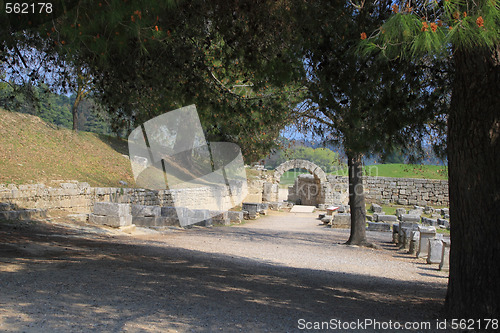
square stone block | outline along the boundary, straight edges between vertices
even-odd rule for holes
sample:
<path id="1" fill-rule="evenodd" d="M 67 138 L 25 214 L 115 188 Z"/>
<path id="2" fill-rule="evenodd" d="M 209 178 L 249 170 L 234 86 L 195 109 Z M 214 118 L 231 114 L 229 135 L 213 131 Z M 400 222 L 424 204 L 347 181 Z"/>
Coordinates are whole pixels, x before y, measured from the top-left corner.
<path id="1" fill-rule="evenodd" d="M 93 224 L 101 225 L 105 225 L 113 227 L 119 227 L 128 226 L 132 225 L 132 217 L 131 215 L 123 216 L 104 216 L 100 215 L 90 214 L 89 217 L 89 222 Z"/>
<path id="2" fill-rule="evenodd" d="M 107 202 L 96 202 L 94 205 L 94 212 L 92 212 L 96 215 L 121 217 L 125 216 L 130 215 L 130 205 L 128 204 L 115 203 Z"/>
<path id="3" fill-rule="evenodd" d="M 161 216 L 161 207 L 159 206 L 138 205 L 133 204 L 132 206 L 131 204 L 131 212 L 132 216 L 148 217 Z"/>

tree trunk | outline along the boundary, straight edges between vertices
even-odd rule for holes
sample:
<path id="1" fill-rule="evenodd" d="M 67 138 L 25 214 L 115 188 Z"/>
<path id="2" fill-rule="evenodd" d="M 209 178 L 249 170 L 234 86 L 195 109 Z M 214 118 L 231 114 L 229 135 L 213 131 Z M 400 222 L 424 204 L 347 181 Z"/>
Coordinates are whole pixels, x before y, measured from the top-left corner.
<path id="1" fill-rule="evenodd" d="M 80 99 L 78 94 L 72 107 L 73 125 L 73 131 L 78 131 L 78 106 L 80 102 Z"/>
<path id="2" fill-rule="evenodd" d="M 454 58 L 456 71 L 448 127 L 449 188 L 451 235 L 450 273 L 445 306 L 446 314 L 452 318 L 499 318 L 500 290 L 500 120 L 500 48 L 497 44 L 496 50 L 474 49 L 467 51 L 455 51 Z"/>
<path id="3" fill-rule="evenodd" d="M 349 191 L 349 202 L 351 214 L 351 227 L 349 240 L 345 243 L 349 245 L 374 246 L 370 242 L 369 244 L 366 238 L 366 217 L 365 200 L 362 176 L 362 155 L 358 153 L 354 153 L 347 151 L 348 159 L 348 169 Z"/>

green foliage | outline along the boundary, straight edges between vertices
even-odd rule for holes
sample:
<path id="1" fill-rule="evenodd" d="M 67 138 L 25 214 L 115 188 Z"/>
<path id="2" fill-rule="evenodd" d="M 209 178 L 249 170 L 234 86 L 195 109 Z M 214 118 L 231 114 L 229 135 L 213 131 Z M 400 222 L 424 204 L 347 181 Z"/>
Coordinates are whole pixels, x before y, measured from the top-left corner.
<path id="1" fill-rule="evenodd" d="M 57 54 L 60 58 L 77 68 L 84 66 L 93 80 L 94 97 L 100 104 L 105 105 L 113 121 L 113 131 L 129 130 L 154 117 L 167 111 L 191 104 L 196 104 L 208 139 L 212 141 L 222 140 L 239 143 L 247 161 L 256 160 L 275 146 L 279 132 L 290 120 L 290 111 L 300 99 L 301 85 L 294 81 L 295 73 L 302 71 L 302 61 L 291 54 L 287 42 L 292 32 L 287 25 L 291 20 L 286 4 L 273 1 L 240 1 L 235 4 L 224 1 L 203 1 L 181 2 L 153 0 L 145 1 L 104 1 L 97 6 L 94 1 L 80 1 L 58 15 L 56 20 L 40 22 L 31 31 L 33 38 L 44 40 L 38 44 L 45 52 Z M 17 35 L 29 33 L 18 31 Z"/>
<path id="2" fill-rule="evenodd" d="M 399 1 L 392 7 L 393 15 L 382 24 L 380 28 L 373 30 L 368 38 L 360 42 L 360 51 L 366 54 L 380 51 L 380 54 L 390 59 L 394 59 L 400 57 L 408 59 L 430 54 L 435 55 L 447 54 L 449 46 L 453 45 L 454 49 L 469 49 L 477 47 L 483 47 L 492 48 L 500 42 L 500 3 L 495 0 L 472 1 L 456 0 L 447 0 L 445 1 Z"/>
<path id="3" fill-rule="evenodd" d="M 331 150 L 326 148 L 314 148 L 302 146 L 296 146 L 292 145 L 288 148 L 277 151 L 269 156 L 265 161 L 266 168 L 275 168 L 286 161 L 294 159 L 301 159 L 310 161 L 321 167 L 326 172 L 331 172 L 344 167 L 339 159 L 339 155 Z"/>
<path id="4" fill-rule="evenodd" d="M 408 62 L 395 59 L 389 63 L 377 59 L 377 55 L 362 56 L 356 50 L 360 36 L 363 32 L 379 29 L 382 22 L 389 17 L 390 11 L 385 11 L 381 4 L 365 2 L 363 6 L 355 7 L 351 4 L 341 7 L 330 7 L 324 2 L 319 1 L 316 5 L 307 6 L 302 14 L 305 22 L 298 27 L 298 32 L 301 36 L 306 60 L 307 71 L 306 84 L 308 91 L 307 100 L 297 111 L 299 126 L 305 132 L 313 131 L 321 135 L 328 142 L 341 143 L 347 151 L 348 155 L 389 151 L 396 146 L 401 148 L 405 154 L 411 152 L 423 153 L 422 145 L 427 138 L 432 128 L 440 133 L 444 133 L 443 123 L 435 122 L 447 112 L 449 99 L 447 63 L 425 59 L 421 61 Z M 416 25 L 412 21 L 396 20 L 392 23 L 396 28 L 379 33 L 408 38 L 406 30 Z"/>
<path id="5" fill-rule="evenodd" d="M 36 115 L 48 123 L 67 128 L 72 128 L 72 115 L 71 110 L 75 97 L 74 95 L 69 97 L 65 95 L 52 93 L 45 86 L 39 87 L 30 86 L 26 87 L 10 83 L 0 82 L 0 106 L 6 110 Z M 98 133 L 109 134 L 110 130 L 109 121 L 95 103 L 90 100 L 84 100 L 80 105 L 78 111 L 80 115 L 78 127 L 81 130 Z"/>

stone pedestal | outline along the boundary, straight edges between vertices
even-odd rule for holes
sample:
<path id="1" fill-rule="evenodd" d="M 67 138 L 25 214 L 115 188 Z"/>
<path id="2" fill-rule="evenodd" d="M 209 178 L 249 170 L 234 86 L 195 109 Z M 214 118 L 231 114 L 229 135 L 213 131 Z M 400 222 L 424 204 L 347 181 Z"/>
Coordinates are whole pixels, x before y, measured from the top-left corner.
<path id="1" fill-rule="evenodd" d="M 440 235 L 436 235 L 436 238 L 430 239 L 428 240 L 429 244 L 428 246 L 429 248 L 427 259 L 427 263 L 430 264 L 437 264 L 441 263 L 442 259 L 443 250 L 442 249 L 443 245 L 442 240 L 442 235 L 438 234 Z"/>
<path id="2" fill-rule="evenodd" d="M 420 233 L 419 246 L 416 256 L 420 258 L 422 257 L 426 257 L 428 256 L 429 246 L 429 239 L 433 239 L 436 235 L 436 231 L 435 227 L 426 227 L 420 226 L 419 229 Z"/>
<path id="3" fill-rule="evenodd" d="M 417 250 L 419 245 L 420 233 L 419 231 L 412 231 L 411 233 L 411 237 L 409 249 L 409 253 L 411 254 L 415 254 Z"/>
<path id="4" fill-rule="evenodd" d="M 444 238 L 442 241 L 442 256 L 441 261 L 439 265 L 439 269 L 443 271 L 449 271 L 449 263 L 450 249 L 451 243 L 449 239 L 445 240 Z"/>

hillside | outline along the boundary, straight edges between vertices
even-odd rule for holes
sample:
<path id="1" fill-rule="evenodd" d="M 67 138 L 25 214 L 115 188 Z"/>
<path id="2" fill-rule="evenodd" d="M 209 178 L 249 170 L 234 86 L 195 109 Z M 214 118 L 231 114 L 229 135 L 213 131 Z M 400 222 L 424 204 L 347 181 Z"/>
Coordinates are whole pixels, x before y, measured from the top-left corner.
<path id="1" fill-rule="evenodd" d="M 53 180 L 76 180 L 88 183 L 92 186 L 107 186 L 120 187 L 119 181 L 126 181 L 130 186 L 134 186 L 134 180 L 129 161 L 122 154 L 128 155 L 127 141 L 88 132 L 74 133 L 70 130 L 46 123 L 38 117 L 20 113 L 11 112 L 0 109 L 0 184 L 22 184 L 42 182 Z"/>

